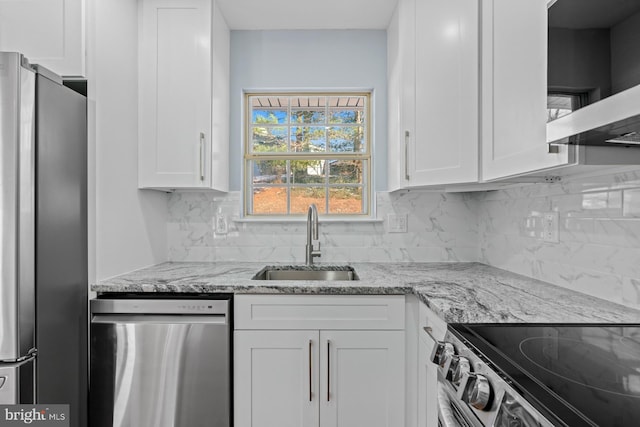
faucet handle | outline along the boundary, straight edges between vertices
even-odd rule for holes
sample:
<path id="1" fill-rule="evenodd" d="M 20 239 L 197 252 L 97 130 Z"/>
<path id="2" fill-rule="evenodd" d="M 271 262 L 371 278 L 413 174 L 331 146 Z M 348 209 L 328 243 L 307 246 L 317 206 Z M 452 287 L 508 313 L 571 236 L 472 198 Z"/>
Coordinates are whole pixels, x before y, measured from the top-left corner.
<path id="1" fill-rule="evenodd" d="M 312 258 L 315 257 L 321 257 L 321 244 L 319 240 L 317 243 L 317 248 L 314 248 L 312 244 L 312 252 L 311 254 Z"/>

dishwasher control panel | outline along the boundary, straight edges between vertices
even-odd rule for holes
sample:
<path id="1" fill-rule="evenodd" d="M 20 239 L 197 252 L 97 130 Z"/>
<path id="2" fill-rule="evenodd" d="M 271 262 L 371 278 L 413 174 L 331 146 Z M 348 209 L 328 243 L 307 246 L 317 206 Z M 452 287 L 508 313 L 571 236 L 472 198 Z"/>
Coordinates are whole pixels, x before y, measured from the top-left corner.
<path id="1" fill-rule="evenodd" d="M 91 312 L 94 314 L 100 314 L 104 313 L 113 314 L 187 314 L 210 315 L 222 315 L 227 316 L 229 307 L 229 299 L 165 299 L 159 298 L 137 299 L 121 298 L 123 299 L 101 298 L 91 300 Z"/>

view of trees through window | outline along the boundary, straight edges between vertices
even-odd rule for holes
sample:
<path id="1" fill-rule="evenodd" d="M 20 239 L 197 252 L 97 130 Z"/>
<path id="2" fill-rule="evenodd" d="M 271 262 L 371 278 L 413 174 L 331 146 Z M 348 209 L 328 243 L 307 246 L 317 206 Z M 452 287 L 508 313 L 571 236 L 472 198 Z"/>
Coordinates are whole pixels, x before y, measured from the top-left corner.
<path id="1" fill-rule="evenodd" d="M 547 94 L 547 122 L 550 122 L 566 115 L 588 104 L 588 93 L 582 92 L 565 92 L 567 93 L 559 92 L 553 92 Z"/>
<path id="2" fill-rule="evenodd" d="M 339 94 L 286 95 L 280 94 L 247 95 L 247 141 L 245 151 L 247 182 L 246 212 L 250 215 L 281 215 L 306 213 L 309 203 L 315 203 L 320 213 L 346 215 L 369 214 L 369 170 L 371 158 L 368 130 L 369 94 Z"/>

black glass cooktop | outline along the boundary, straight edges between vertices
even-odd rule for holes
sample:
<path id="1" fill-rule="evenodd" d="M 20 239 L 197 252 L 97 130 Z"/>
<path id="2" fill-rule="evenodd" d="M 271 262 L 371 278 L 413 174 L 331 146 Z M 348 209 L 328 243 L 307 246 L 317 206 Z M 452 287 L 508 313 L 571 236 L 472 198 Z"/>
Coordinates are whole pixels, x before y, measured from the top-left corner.
<path id="1" fill-rule="evenodd" d="M 575 426 L 608 426 L 617 427 L 640 426 L 640 325 L 583 325 L 519 324 L 464 325 L 459 324 L 449 326 L 453 333 L 471 344 L 501 371 L 514 382 L 514 388 L 542 412 L 554 415 L 552 421 L 560 425 Z"/>

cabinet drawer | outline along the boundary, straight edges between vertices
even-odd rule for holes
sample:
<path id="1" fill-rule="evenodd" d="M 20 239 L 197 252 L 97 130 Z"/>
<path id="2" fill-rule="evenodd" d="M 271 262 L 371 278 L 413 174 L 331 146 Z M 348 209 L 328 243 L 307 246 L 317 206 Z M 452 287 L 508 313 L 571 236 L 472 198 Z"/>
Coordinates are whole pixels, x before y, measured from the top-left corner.
<path id="1" fill-rule="evenodd" d="M 366 296 L 344 295 L 338 296 L 316 295 L 236 295 L 235 300 L 235 329 L 344 329 L 399 330 L 404 330 L 404 309 L 405 299 L 404 295 L 382 296 Z"/>

